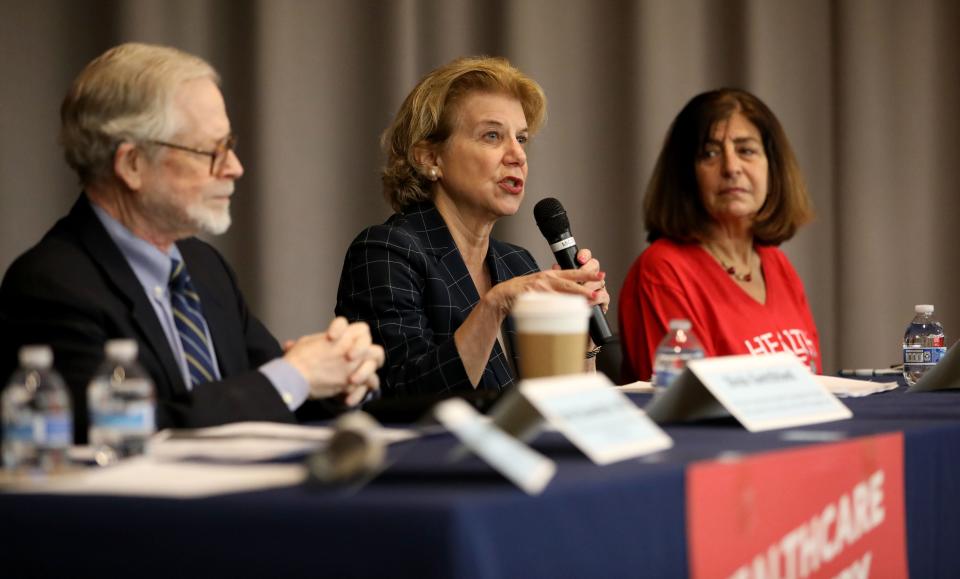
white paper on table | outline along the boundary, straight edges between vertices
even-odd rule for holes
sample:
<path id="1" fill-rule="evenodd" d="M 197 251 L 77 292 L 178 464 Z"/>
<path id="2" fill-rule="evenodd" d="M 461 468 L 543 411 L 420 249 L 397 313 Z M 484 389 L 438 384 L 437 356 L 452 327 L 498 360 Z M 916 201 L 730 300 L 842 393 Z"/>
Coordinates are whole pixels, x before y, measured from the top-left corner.
<path id="1" fill-rule="evenodd" d="M 821 384 L 831 393 L 839 397 L 861 397 L 877 393 L 889 391 L 897 388 L 898 381 L 878 382 L 873 382 L 865 380 L 859 380 L 823 375 L 816 375 L 815 378 Z"/>
<path id="2" fill-rule="evenodd" d="M 148 454 L 158 460 L 172 461 L 177 460 L 193 460 L 224 463 L 246 463 L 267 461 L 308 454 L 323 446 L 324 441 L 311 441 L 238 436 L 229 438 L 170 438 L 156 441 L 148 447 Z M 328 432 L 328 438 L 333 432 Z"/>
<path id="3" fill-rule="evenodd" d="M 334 429 L 330 427 L 263 422 L 243 422 L 205 428 L 181 430 L 167 430 L 157 433 L 151 441 L 148 452 L 154 458 L 166 460 L 180 460 L 189 459 L 231 463 L 256 462 L 306 454 L 318 449 L 332 437 Z M 372 435 L 382 438 L 384 445 L 418 437 L 416 431 L 410 429 L 378 428 Z"/>
<path id="4" fill-rule="evenodd" d="M 179 498 L 198 498 L 222 494 L 245 492 L 300 484 L 305 478 L 305 467 L 301 464 L 272 464 L 236 465 L 159 461 L 146 456 L 126 460 L 115 466 L 85 469 L 79 472 L 7 488 L 6 491 L 47 494 L 108 495 Z"/>
<path id="5" fill-rule="evenodd" d="M 639 381 L 623 385 L 616 386 L 614 387 L 624 393 L 654 393 L 655 390 L 651 382 Z"/>

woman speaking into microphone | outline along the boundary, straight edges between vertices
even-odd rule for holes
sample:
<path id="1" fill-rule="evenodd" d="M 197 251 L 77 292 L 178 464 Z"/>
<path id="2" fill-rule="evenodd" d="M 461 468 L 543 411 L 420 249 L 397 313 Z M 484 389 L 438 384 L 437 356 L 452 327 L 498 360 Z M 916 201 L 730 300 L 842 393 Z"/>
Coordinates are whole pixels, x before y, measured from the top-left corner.
<path id="1" fill-rule="evenodd" d="M 351 320 L 366 320 L 375 341 L 384 347 L 387 359 L 380 373 L 383 395 L 432 394 L 502 389 L 514 382 L 517 364 L 508 315 L 518 295 L 530 291 L 560 292 L 585 296 L 589 303 L 606 309 L 610 299 L 598 261 L 584 248 L 576 254 L 580 269 L 540 271 L 532 256 L 522 248 L 493 239 L 490 232 L 497 220 L 516 214 L 523 200 L 528 176 L 526 145 L 545 119 L 545 97 L 539 85 L 501 58 L 474 57 L 457 59 L 427 74 L 406 98 L 382 140 L 388 158 L 382 174 L 383 192 L 396 213 L 383 224 L 365 229 L 347 250 L 339 286 L 336 311 Z"/>

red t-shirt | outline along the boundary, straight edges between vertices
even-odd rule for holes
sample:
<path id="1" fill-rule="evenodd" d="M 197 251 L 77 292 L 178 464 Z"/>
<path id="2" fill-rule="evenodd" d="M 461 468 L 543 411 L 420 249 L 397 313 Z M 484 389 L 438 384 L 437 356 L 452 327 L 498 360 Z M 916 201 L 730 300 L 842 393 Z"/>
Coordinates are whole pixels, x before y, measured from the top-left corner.
<path id="1" fill-rule="evenodd" d="M 776 247 L 756 246 L 766 286 L 766 303 L 762 304 L 751 298 L 699 243 L 681 244 L 661 238 L 649 246 L 636 260 L 628 273 L 619 298 L 620 336 L 624 352 L 622 379 L 629 381 L 650 380 L 656 348 L 668 330 L 669 320 L 679 318 L 691 320 L 693 334 L 701 341 L 707 356 L 793 352 L 815 372 L 822 371 L 818 335 L 801 281 L 785 254 Z"/>

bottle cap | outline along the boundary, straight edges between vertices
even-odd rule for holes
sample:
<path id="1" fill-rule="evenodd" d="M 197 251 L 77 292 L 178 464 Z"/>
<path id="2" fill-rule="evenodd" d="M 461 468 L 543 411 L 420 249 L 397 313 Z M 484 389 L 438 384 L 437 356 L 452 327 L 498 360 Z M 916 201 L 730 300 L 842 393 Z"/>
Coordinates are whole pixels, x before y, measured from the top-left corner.
<path id="1" fill-rule="evenodd" d="M 136 359 L 138 352 L 138 345 L 136 341 L 132 339 L 113 339 L 106 342 L 104 349 L 106 355 L 108 359 L 120 362 L 130 362 Z"/>
<path id="2" fill-rule="evenodd" d="M 932 314 L 934 311 L 934 305 L 915 305 L 915 313 L 924 314 Z"/>
<path id="3" fill-rule="evenodd" d="M 691 327 L 691 322 L 686 319 L 671 319 L 669 323 L 669 330 L 678 330 L 689 331 Z"/>
<path id="4" fill-rule="evenodd" d="M 19 361 L 21 366 L 39 369 L 46 369 L 51 367 L 53 359 L 53 353 L 51 348 L 46 345 L 25 345 L 19 349 Z"/>

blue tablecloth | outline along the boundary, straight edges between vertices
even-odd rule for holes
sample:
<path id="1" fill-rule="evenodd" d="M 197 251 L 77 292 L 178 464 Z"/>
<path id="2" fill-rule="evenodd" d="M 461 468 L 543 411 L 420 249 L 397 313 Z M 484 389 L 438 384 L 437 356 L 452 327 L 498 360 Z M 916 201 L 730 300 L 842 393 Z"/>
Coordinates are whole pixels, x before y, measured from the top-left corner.
<path id="1" fill-rule="evenodd" d="M 687 464 L 731 451 L 746 453 L 773 451 L 809 444 L 784 439 L 784 431 L 750 434 L 730 419 L 667 427 L 675 447 L 655 455 L 602 467 L 594 466 L 558 434 L 543 435 L 533 446 L 558 462 L 558 474 L 541 497 L 528 497 L 474 457 L 451 465 L 442 460 L 457 444 L 448 434 L 400 444 L 391 451 L 396 461 L 381 477 L 357 493 L 300 487 L 193 500 L 25 495 L 0 495 L 0 576 L 103 576 L 368 577 L 686 577 L 684 474 Z M 846 401 L 856 418 L 794 430 L 827 432 L 841 438 L 900 431 L 905 435 L 905 484 L 910 571 L 916 578 L 960 577 L 960 392 L 906 394 L 900 390 Z"/>

